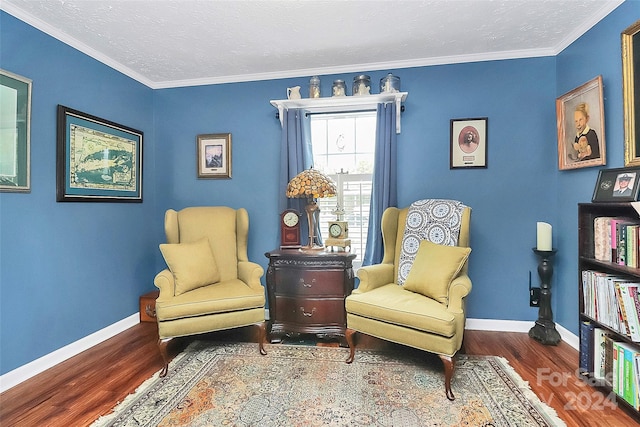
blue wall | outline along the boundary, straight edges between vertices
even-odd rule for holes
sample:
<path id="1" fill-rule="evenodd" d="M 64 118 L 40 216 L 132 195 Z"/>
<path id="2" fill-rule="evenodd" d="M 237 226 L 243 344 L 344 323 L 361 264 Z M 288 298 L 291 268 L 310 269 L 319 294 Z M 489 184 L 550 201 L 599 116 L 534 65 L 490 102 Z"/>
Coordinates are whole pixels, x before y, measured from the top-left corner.
<path id="1" fill-rule="evenodd" d="M 0 369 L 4 373 L 80 339 L 136 312 L 139 295 L 148 290 L 156 264 L 156 254 L 153 249 L 157 233 L 148 219 L 157 216 L 154 206 L 155 180 L 154 162 L 153 91 L 147 87 L 2 12 L 0 16 L 0 67 L 33 80 L 31 134 L 31 194 L 0 193 Z M 58 103 L 63 105 L 140 130 L 144 133 L 143 147 L 143 203 L 56 203 L 56 111 Z"/>
<path id="2" fill-rule="evenodd" d="M 301 78 L 157 90 L 148 89 L 2 12 L 0 16 L 0 67 L 34 80 L 32 135 L 32 193 L 26 194 L 0 193 L 1 226 L 0 231 L 0 373 L 4 373 L 137 312 L 138 295 L 153 289 L 153 275 L 165 266 L 156 245 L 163 242 L 163 212 L 168 208 L 180 209 L 192 205 L 225 205 L 247 208 L 251 218 L 249 257 L 266 267 L 265 252 L 278 246 L 277 185 L 280 125 L 268 100 L 284 98 L 285 87 L 308 84 L 308 78 Z M 474 288 L 468 300 L 469 318 L 535 320 L 538 310 L 528 307 L 528 274 L 532 270 L 535 284 L 537 261 L 531 250 L 535 245 L 536 220 L 554 224 L 554 246 L 559 248 L 553 285 L 555 317 L 563 326 L 577 334 L 577 264 L 576 203 L 590 200 L 598 168 L 558 172 L 555 98 L 601 73 L 604 77 L 608 168 L 623 166 L 620 32 L 639 17 L 638 2 L 626 2 L 558 56 L 368 72 L 375 83 L 390 71 L 402 78 L 402 89 L 409 92 L 399 137 L 399 205 L 404 206 L 419 198 L 443 197 L 461 200 L 473 208 L 470 272 Z M 55 105 L 61 104 L 145 131 L 144 204 L 55 203 Z M 488 117 L 488 169 L 449 170 L 450 118 Z M 232 180 L 196 179 L 196 136 L 201 133 L 232 133 Z M 356 73 L 321 77 L 325 97 L 334 78 L 352 79 Z"/>
<path id="3" fill-rule="evenodd" d="M 640 2 L 635 0 L 625 2 L 588 32 L 557 56 L 557 66 L 556 83 L 558 97 L 567 92 L 601 74 L 603 81 L 607 168 L 624 167 L 624 141 L 622 85 L 621 32 L 640 18 Z M 577 203 L 590 202 L 597 177 L 599 168 L 586 168 L 577 170 L 557 172 L 558 190 L 555 203 L 558 213 L 557 225 L 560 231 L 556 245 L 561 248 L 558 258 L 554 296 L 556 300 L 556 308 L 554 313 L 556 320 L 572 332 L 577 333 L 578 312 L 576 284 L 578 280 L 577 255 L 578 251 L 577 220 Z"/>

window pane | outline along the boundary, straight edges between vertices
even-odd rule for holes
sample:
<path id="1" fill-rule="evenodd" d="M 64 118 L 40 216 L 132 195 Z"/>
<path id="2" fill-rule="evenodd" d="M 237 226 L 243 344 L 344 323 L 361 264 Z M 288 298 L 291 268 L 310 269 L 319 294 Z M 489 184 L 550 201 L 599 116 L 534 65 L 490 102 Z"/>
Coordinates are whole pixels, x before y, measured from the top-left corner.
<path id="1" fill-rule="evenodd" d="M 369 207 L 371 196 L 371 186 L 375 149 L 375 127 L 376 121 L 375 112 L 311 115 L 312 142 L 314 155 L 314 167 L 329 175 L 338 185 L 338 197 L 318 199 L 320 210 L 319 220 L 322 236 L 326 239 L 328 235 L 328 222 L 337 219 L 337 208 L 342 212 L 343 218 L 349 225 L 349 238 L 351 242 L 351 252 L 356 254 L 355 264 L 356 268 L 361 264 L 366 244 L 369 216 Z"/>

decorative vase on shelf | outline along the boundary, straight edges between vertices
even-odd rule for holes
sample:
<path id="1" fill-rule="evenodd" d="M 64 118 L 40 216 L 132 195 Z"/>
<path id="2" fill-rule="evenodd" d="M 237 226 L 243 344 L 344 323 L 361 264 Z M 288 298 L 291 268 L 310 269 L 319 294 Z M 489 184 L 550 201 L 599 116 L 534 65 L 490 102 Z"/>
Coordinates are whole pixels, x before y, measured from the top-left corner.
<path id="1" fill-rule="evenodd" d="M 380 93 L 395 93 L 400 92 L 400 78 L 390 73 L 388 75 L 380 80 Z"/>
<path id="2" fill-rule="evenodd" d="M 320 98 L 321 94 L 320 89 L 320 79 L 318 76 L 314 76 L 310 78 L 309 87 L 309 97 L 312 98 Z"/>
<path id="3" fill-rule="evenodd" d="M 369 95 L 371 86 L 370 77 L 365 74 L 354 77 L 353 86 L 353 95 L 356 96 Z"/>
<path id="4" fill-rule="evenodd" d="M 334 81 L 332 87 L 332 95 L 333 97 L 337 97 L 346 96 L 346 85 L 344 81 L 345 80 L 338 79 Z"/>
<path id="5" fill-rule="evenodd" d="M 301 99 L 300 88 L 300 86 L 297 86 L 293 87 L 287 88 L 287 98 L 290 99 Z"/>

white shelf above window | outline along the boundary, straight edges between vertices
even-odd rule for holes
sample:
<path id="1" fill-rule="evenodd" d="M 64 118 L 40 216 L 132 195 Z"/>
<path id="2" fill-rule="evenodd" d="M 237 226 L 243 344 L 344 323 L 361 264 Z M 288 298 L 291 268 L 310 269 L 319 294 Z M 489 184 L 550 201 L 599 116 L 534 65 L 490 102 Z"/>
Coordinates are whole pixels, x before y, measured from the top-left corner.
<path id="1" fill-rule="evenodd" d="M 382 103 L 395 102 L 396 106 L 396 133 L 401 133 L 401 103 L 405 101 L 409 92 L 398 92 L 396 93 L 374 94 L 370 95 L 335 97 L 313 98 L 278 100 L 271 100 L 270 103 L 278 109 L 281 125 L 283 125 L 284 110 L 295 108 L 301 108 L 313 113 L 346 112 L 370 109 L 376 109 L 377 104 Z"/>

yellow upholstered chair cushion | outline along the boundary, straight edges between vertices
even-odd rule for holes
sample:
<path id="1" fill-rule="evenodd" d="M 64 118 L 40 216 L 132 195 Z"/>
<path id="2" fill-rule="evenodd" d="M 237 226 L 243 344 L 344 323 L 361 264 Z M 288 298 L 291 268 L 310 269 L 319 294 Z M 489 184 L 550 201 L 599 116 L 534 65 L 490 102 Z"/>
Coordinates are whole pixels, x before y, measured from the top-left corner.
<path id="1" fill-rule="evenodd" d="M 450 283 L 457 277 L 464 265 L 471 251 L 472 248 L 464 247 L 440 245 L 424 240 L 420 244 L 416 257 L 403 287 L 410 291 L 415 292 L 434 299 L 443 304 L 447 304 Z"/>
<path id="2" fill-rule="evenodd" d="M 220 281 L 220 275 L 208 238 L 204 238 L 192 243 L 166 244 L 160 244 L 160 249 L 167 265 L 174 276 L 175 284 L 174 296 L 177 296 L 189 291 L 208 285 L 216 283 Z"/>

